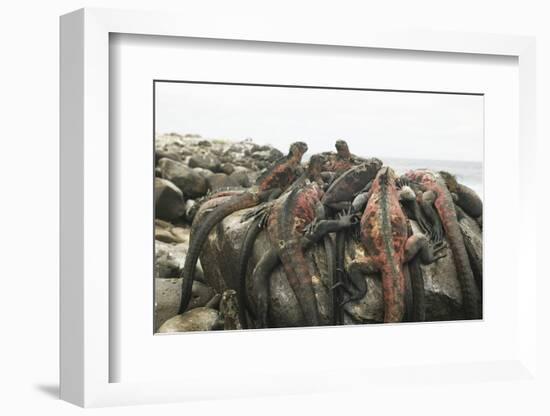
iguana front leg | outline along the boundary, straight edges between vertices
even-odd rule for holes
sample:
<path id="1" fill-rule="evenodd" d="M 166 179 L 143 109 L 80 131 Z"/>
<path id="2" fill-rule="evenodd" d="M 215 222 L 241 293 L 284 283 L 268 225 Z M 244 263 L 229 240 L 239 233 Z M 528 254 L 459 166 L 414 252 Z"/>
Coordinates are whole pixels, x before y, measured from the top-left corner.
<path id="1" fill-rule="evenodd" d="M 347 286 L 347 294 L 341 302 L 339 307 L 342 307 L 346 304 L 353 301 L 358 301 L 366 296 L 368 288 L 365 276 L 367 274 L 371 274 L 379 272 L 379 270 L 372 258 L 368 256 L 360 256 L 352 261 L 348 267 L 348 274 L 350 282 Z"/>
<path id="2" fill-rule="evenodd" d="M 446 246 L 445 242 L 441 241 L 432 245 L 425 235 L 412 235 L 407 240 L 405 248 L 405 262 L 409 262 L 414 256 L 418 255 L 422 263 L 426 265 L 434 262 L 446 256 L 446 253 L 442 251 Z"/>
<path id="3" fill-rule="evenodd" d="M 270 295 L 269 291 L 270 285 L 270 277 L 276 266 L 280 263 L 279 252 L 279 248 L 272 248 L 263 255 L 253 271 L 254 287 L 254 294 L 257 304 L 257 317 L 260 328 L 268 327 L 268 315 Z M 300 249 L 305 251 L 330 233 L 353 225 L 352 215 L 348 215 L 336 220 L 319 220 L 300 240 Z"/>

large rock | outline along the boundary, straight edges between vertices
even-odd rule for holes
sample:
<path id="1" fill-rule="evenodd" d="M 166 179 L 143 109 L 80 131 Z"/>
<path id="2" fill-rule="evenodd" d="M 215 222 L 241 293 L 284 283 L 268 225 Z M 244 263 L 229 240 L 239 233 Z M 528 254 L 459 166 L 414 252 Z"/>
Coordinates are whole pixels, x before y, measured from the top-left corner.
<path id="1" fill-rule="evenodd" d="M 221 162 L 217 157 L 212 155 L 208 153 L 204 153 L 202 154 L 198 154 L 190 157 L 188 163 L 189 167 L 193 168 L 197 167 L 209 170 L 213 172 L 219 172 L 221 168 Z"/>
<path id="2" fill-rule="evenodd" d="M 177 315 L 179 310 L 181 295 L 182 278 L 174 278 L 166 279 L 159 278 L 155 280 L 155 330 L 161 326 L 165 321 Z M 210 300 L 214 297 L 215 293 L 213 289 L 201 282 L 195 281 L 192 288 L 192 295 L 187 310 L 205 306 Z"/>
<path id="3" fill-rule="evenodd" d="M 155 190 L 154 194 L 155 198 L 155 217 L 161 219 L 168 221 L 172 221 L 183 215 L 185 211 L 185 202 L 181 190 L 168 180 L 160 178 L 155 178 Z"/>
<path id="4" fill-rule="evenodd" d="M 483 245 L 482 232 L 478 222 L 466 214 L 462 213 L 461 217 L 459 221 L 459 225 L 463 236 L 471 267 L 479 289 L 482 291 L 483 259 Z"/>
<path id="5" fill-rule="evenodd" d="M 171 333 L 197 331 L 206 331 L 223 328 L 223 322 L 220 315 L 220 312 L 215 309 L 204 307 L 200 307 L 188 311 L 183 314 L 174 316 L 162 324 L 157 332 L 162 333 Z"/>
<path id="6" fill-rule="evenodd" d="M 179 188 L 186 197 L 191 198 L 202 196 L 207 192 L 207 184 L 205 178 L 194 170 L 182 163 L 168 158 L 163 158 L 159 160 L 158 164 L 162 177 L 170 181 Z"/>
<path id="7" fill-rule="evenodd" d="M 231 172 L 230 178 L 231 178 L 237 182 L 239 186 L 246 187 L 250 187 L 252 183 L 251 179 L 250 174 L 247 170 L 235 170 L 232 174 Z"/>
<path id="8" fill-rule="evenodd" d="M 214 174 L 207 178 L 208 187 L 211 191 L 215 191 L 226 188 L 230 188 L 239 187 L 240 185 L 238 181 L 232 177 L 224 173 L 218 173 Z"/>
<path id="9" fill-rule="evenodd" d="M 175 278 L 179 276 L 183 268 L 188 248 L 188 244 L 171 244 L 156 240 L 155 243 L 155 278 Z"/>
<path id="10" fill-rule="evenodd" d="M 202 251 L 201 262 L 204 266 L 204 280 L 219 293 L 229 288 L 238 290 L 237 259 L 246 230 L 250 222 L 241 222 L 241 218 L 249 210 L 243 210 L 228 217 L 212 231 Z M 454 320 L 463 318 L 461 289 L 456 274 L 451 251 L 447 247 L 446 252 L 447 256 L 430 265 L 422 267 L 427 303 L 426 320 Z M 269 318 L 272 326 L 276 327 L 303 326 L 303 319 L 295 296 L 289 285 L 282 268 L 278 266 L 272 275 L 270 285 L 271 301 Z M 360 323 L 383 322 L 383 310 L 382 289 L 379 275 L 366 276 L 368 290 L 367 296 L 359 301 L 346 305 L 345 309 L 348 323 Z M 319 307 L 322 323 L 328 324 L 332 315 L 330 283 L 328 277 L 325 252 L 322 244 L 318 244 L 307 253 L 310 260 L 310 266 L 313 276 L 313 284 Z M 264 231 L 258 238 L 249 262 L 247 281 L 247 297 L 254 308 L 253 283 L 250 275 L 254 266 L 270 247 Z M 365 253 L 361 243 L 349 236 L 346 251 L 346 265 L 359 255 Z M 419 233 L 418 227 L 413 223 L 414 232 Z M 202 213 L 200 211 L 197 220 L 201 220 Z"/>

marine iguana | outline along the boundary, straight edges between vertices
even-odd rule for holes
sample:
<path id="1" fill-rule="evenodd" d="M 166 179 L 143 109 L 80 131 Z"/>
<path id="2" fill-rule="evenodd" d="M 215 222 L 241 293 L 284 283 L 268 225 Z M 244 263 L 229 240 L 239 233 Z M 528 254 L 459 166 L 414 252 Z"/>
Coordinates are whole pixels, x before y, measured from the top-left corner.
<path id="1" fill-rule="evenodd" d="M 315 294 L 313 290 L 312 277 L 305 251 L 327 234 L 352 225 L 354 221 L 351 216 L 344 216 L 337 220 L 321 220 L 323 208 L 320 199 L 322 191 L 316 182 L 294 190 L 285 198 L 272 208 L 268 221 L 267 228 L 269 238 L 275 247 L 264 254 L 254 269 L 253 278 L 257 286 L 258 318 L 261 326 L 267 326 L 267 317 L 269 298 L 269 279 L 275 266 L 281 262 L 290 285 L 296 296 L 307 325 L 319 325 L 319 314 Z M 310 223 L 312 227 L 308 230 Z"/>
<path id="2" fill-rule="evenodd" d="M 415 255 L 419 255 L 420 260 L 425 264 L 432 263 L 445 255 L 439 253 L 441 246 L 432 247 L 425 236 L 408 236 L 407 219 L 400 205 L 395 173 L 388 167 L 383 167 L 378 173 L 374 181 L 370 192 L 370 196 L 360 222 L 360 232 L 361 240 L 367 252 L 367 256 L 358 257 L 349 265 L 348 270 L 351 281 L 361 290 L 352 298 L 360 299 L 365 295 L 367 290 L 364 273 L 381 272 L 384 303 L 384 322 L 402 322 L 405 312 L 405 277 L 403 269 L 405 263 L 412 259 Z"/>
<path id="3" fill-rule="evenodd" d="M 364 191 L 375 177 L 377 173 L 382 166 L 382 161 L 376 158 L 371 158 L 362 163 L 347 170 L 334 180 L 326 191 L 321 201 L 325 206 L 338 211 L 350 208 L 353 200 L 356 196 Z"/>
<path id="4" fill-rule="evenodd" d="M 475 219 L 481 216 L 483 212 L 483 204 L 481 200 L 474 190 L 458 182 L 455 176 L 445 171 L 440 171 L 439 173 L 445 182 L 450 192 L 456 195 L 456 205 L 463 209 L 466 214 Z"/>
<path id="5" fill-rule="evenodd" d="M 248 268 L 248 260 L 252 255 L 255 242 L 259 234 L 266 228 L 270 212 L 277 200 L 272 200 L 260 206 L 245 214 L 241 220 L 241 222 L 253 219 L 245 234 L 239 255 L 238 292 L 240 320 L 244 327 L 248 329 L 248 323 L 246 311 L 248 311 L 252 318 L 255 319 L 256 315 L 248 301 L 246 283 L 246 276 Z M 316 182 L 321 186 L 323 182 L 320 171 L 322 160 L 320 155 L 313 155 L 310 159 L 306 170 L 285 192 L 280 198 L 285 198 L 288 193 L 303 186 L 310 181 Z"/>
<path id="6" fill-rule="evenodd" d="M 322 172 L 328 172 L 332 174 L 331 176 L 333 180 L 341 174 L 349 169 L 355 165 L 354 161 L 350 152 L 347 142 L 343 140 L 336 140 L 335 146 L 337 153 L 335 154 L 331 152 L 323 153 L 321 156 L 325 159 L 321 168 Z"/>
<path id="7" fill-rule="evenodd" d="M 324 194 L 321 202 L 326 208 L 330 207 L 349 206 L 355 194 L 365 188 L 365 185 L 372 181 L 383 163 L 378 159 L 372 158 L 361 164 L 344 172 L 329 188 Z M 245 308 L 254 315 L 248 304 L 246 294 L 246 276 L 248 260 L 251 256 L 255 240 L 263 227 L 267 226 L 267 214 L 261 219 L 254 220 L 247 231 L 240 253 L 239 266 L 239 276 L 240 286 L 239 293 L 241 317 L 241 322 L 246 322 Z M 303 185 L 307 179 L 321 184 L 320 172 L 323 155 L 314 155 L 310 160 L 307 172 L 290 187 L 294 189 Z M 327 253 L 327 259 L 330 277 L 333 285 L 336 272 L 336 257 L 333 253 L 332 240 L 325 239 L 325 249 Z M 318 226 L 316 235 L 310 235 L 306 243 L 310 244 L 313 240 L 318 241 L 326 234 L 324 226 Z M 263 211 L 269 212 L 269 207 L 262 207 Z M 277 257 L 273 255 L 273 262 L 278 263 Z M 339 219 L 335 220 L 337 224 L 345 220 Z M 326 216 L 324 210 L 322 210 L 322 217 Z M 257 215 L 259 210 L 251 214 Z M 314 222 L 322 219 L 316 218 Z M 250 215 L 244 217 L 248 219 Z"/>
<path id="8" fill-rule="evenodd" d="M 239 210 L 254 206 L 278 195 L 292 184 L 296 178 L 303 154 L 307 151 L 307 145 L 303 142 L 295 142 L 290 147 L 289 154 L 280 159 L 257 179 L 254 189 L 250 189 L 240 194 L 233 196 L 209 213 L 194 231 L 185 261 L 182 273 L 182 292 L 179 313 L 183 313 L 187 308 L 191 295 L 191 291 L 196 265 L 203 246 L 212 228 L 230 214 Z"/>
<path id="9" fill-rule="evenodd" d="M 434 206 L 441 221 L 452 252 L 457 273 L 463 295 L 463 302 L 465 314 L 468 319 L 481 319 L 481 297 L 476 285 L 473 273 L 465 246 L 463 236 L 458 222 L 455 208 L 453 198 L 442 177 L 430 171 L 424 170 L 408 171 L 405 176 L 412 181 L 420 184 L 435 194 Z"/>

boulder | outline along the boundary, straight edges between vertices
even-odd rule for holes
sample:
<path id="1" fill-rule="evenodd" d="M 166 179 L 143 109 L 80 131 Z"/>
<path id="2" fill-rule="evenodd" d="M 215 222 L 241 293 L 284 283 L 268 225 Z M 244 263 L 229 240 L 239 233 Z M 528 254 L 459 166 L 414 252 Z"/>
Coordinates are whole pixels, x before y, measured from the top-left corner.
<path id="1" fill-rule="evenodd" d="M 201 255 L 201 262 L 204 266 L 204 277 L 207 284 L 213 287 L 216 292 L 221 293 L 228 289 L 239 290 L 237 259 L 249 221 L 241 222 L 242 217 L 250 210 L 243 210 L 229 216 L 210 233 Z M 427 307 L 426 321 L 463 319 L 462 304 L 462 296 L 453 261 L 451 249 L 446 248 L 446 256 L 433 264 L 421 267 L 425 286 Z M 269 320 L 273 327 L 303 326 L 303 319 L 295 296 L 287 281 L 285 274 L 279 265 L 272 275 L 270 285 L 270 311 Z M 366 296 L 359 301 L 347 304 L 345 308 L 347 323 L 367 323 L 383 321 L 383 302 L 380 275 L 365 276 L 369 290 Z M 329 280 L 324 249 L 322 244 L 318 244 L 307 252 L 313 277 L 313 284 L 318 303 L 322 324 L 328 324 L 332 315 L 330 288 L 332 284 Z M 253 308 L 255 308 L 251 275 L 253 268 L 263 254 L 271 247 L 264 230 L 259 235 L 249 262 L 247 278 L 247 295 Z M 363 245 L 352 237 L 348 237 L 346 249 L 346 266 L 355 258 L 364 253 Z M 413 229 L 416 234 L 421 232 L 413 221 Z M 196 220 L 200 221 L 203 214 L 199 212 Z"/>
<path id="2" fill-rule="evenodd" d="M 248 170 L 237 170 L 232 173 L 231 172 L 230 178 L 238 183 L 240 186 L 248 188 L 252 185 L 252 182 L 250 178 L 250 173 L 249 175 Z"/>
<path id="3" fill-rule="evenodd" d="M 157 278 L 155 281 L 155 330 L 161 326 L 165 321 L 177 315 L 179 308 L 181 296 L 181 292 L 182 278 Z M 187 310 L 205 306 L 215 295 L 214 290 L 200 281 L 193 281 L 192 294 Z"/>
<path id="4" fill-rule="evenodd" d="M 193 167 L 193 171 L 197 173 L 206 179 L 211 176 L 215 173 L 207 169 L 204 169 L 199 167 L 195 167 L 194 169 Z"/>
<path id="5" fill-rule="evenodd" d="M 169 151 L 161 149 L 157 149 L 155 153 L 155 164 L 158 164 L 161 159 L 166 158 L 164 159 L 169 159 L 178 162 L 182 162 L 182 159 L 179 153 L 175 151 Z"/>
<path id="6" fill-rule="evenodd" d="M 178 188 L 171 182 L 165 179 L 157 178 L 156 176 L 154 185 L 155 185 L 154 195 L 155 199 L 155 217 L 163 220 L 170 221 L 174 220 L 184 214 L 185 210 L 185 202 L 181 190 Z"/>
<path id="7" fill-rule="evenodd" d="M 214 191 L 226 188 L 230 188 L 239 187 L 240 185 L 238 181 L 232 177 L 224 173 L 217 173 L 212 175 L 207 178 L 208 188 L 212 191 Z"/>
<path id="8" fill-rule="evenodd" d="M 482 290 L 483 272 L 483 245 L 482 232 L 478 222 L 466 214 L 464 214 L 459 221 L 459 225 L 464 239 L 464 243 L 467 251 L 471 267 L 479 289 Z"/>
<path id="9" fill-rule="evenodd" d="M 221 165 L 221 171 L 227 175 L 231 175 L 235 170 L 235 167 L 230 163 L 225 163 Z"/>
<path id="10" fill-rule="evenodd" d="M 179 304 L 181 296 L 181 279 L 177 278 L 165 279 L 156 278 L 155 281 L 155 314 L 154 319 L 155 331 L 167 320 L 178 314 Z"/>
<path id="11" fill-rule="evenodd" d="M 189 244 L 189 235 L 190 231 L 188 228 L 176 227 L 172 227 L 172 226 L 168 228 L 164 227 L 155 226 L 155 239 L 162 242 L 175 244 L 182 243 Z"/>
<path id="12" fill-rule="evenodd" d="M 155 243 L 155 278 L 174 278 L 179 277 L 184 264 L 188 248 L 188 244 L 171 244 L 156 240 Z"/>
<path id="13" fill-rule="evenodd" d="M 198 154 L 194 155 L 189 158 L 188 163 L 189 167 L 193 168 L 197 167 L 209 170 L 213 172 L 219 172 L 221 165 L 220 161 L 217 157 L 212 155 L 208 153 L 204 153 L 202 154 Z"/>
<path id="14" fill-rule="evenodd" d="M 220 317 L 220 313 L 215 309 L 204 307 L 200 307 L 188 311 L 183 314 L 175 316 L 169 319 L 160 326 L 158 333 L 171 333 L 197 331 L 206 331 L 223 328 L 223 323 Z"/>
<path id="15" fill-rule="evenodd" d="M 194 170 L 182 163 L 166 158 L 161 158 L 158 163 L 162 178 L 169 180 L 180 189 L 186 198 L 193 198 L 203 196 L 207 191 L 207 186 L 206 179 Z"/>

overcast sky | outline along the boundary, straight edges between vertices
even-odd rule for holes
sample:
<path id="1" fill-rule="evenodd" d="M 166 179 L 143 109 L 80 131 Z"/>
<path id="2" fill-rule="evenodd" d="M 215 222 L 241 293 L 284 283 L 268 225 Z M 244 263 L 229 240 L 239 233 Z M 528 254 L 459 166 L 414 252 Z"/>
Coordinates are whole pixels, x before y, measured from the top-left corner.
<path id="1" fill-rule="evenodd" d="M 353 153 L 367 157 L 373 156 L 382 157 L 447 160 L 483 161 L 483 96 L 367 91 L 327 90 L 296 88 L 167 83 L 156 83 L 156 133 L 176 132 L 181 134 L 195 133 L 207 138 L 221 138 L 237 140 L 249 138 L 260 144 L 271 144 L 285 152 L 291 142 L 298 140 L 306 141 L 309 148 L 308 155 L 327 150 L 334 150 L 334 142 L 338 139 L 346 139 Z"/>

